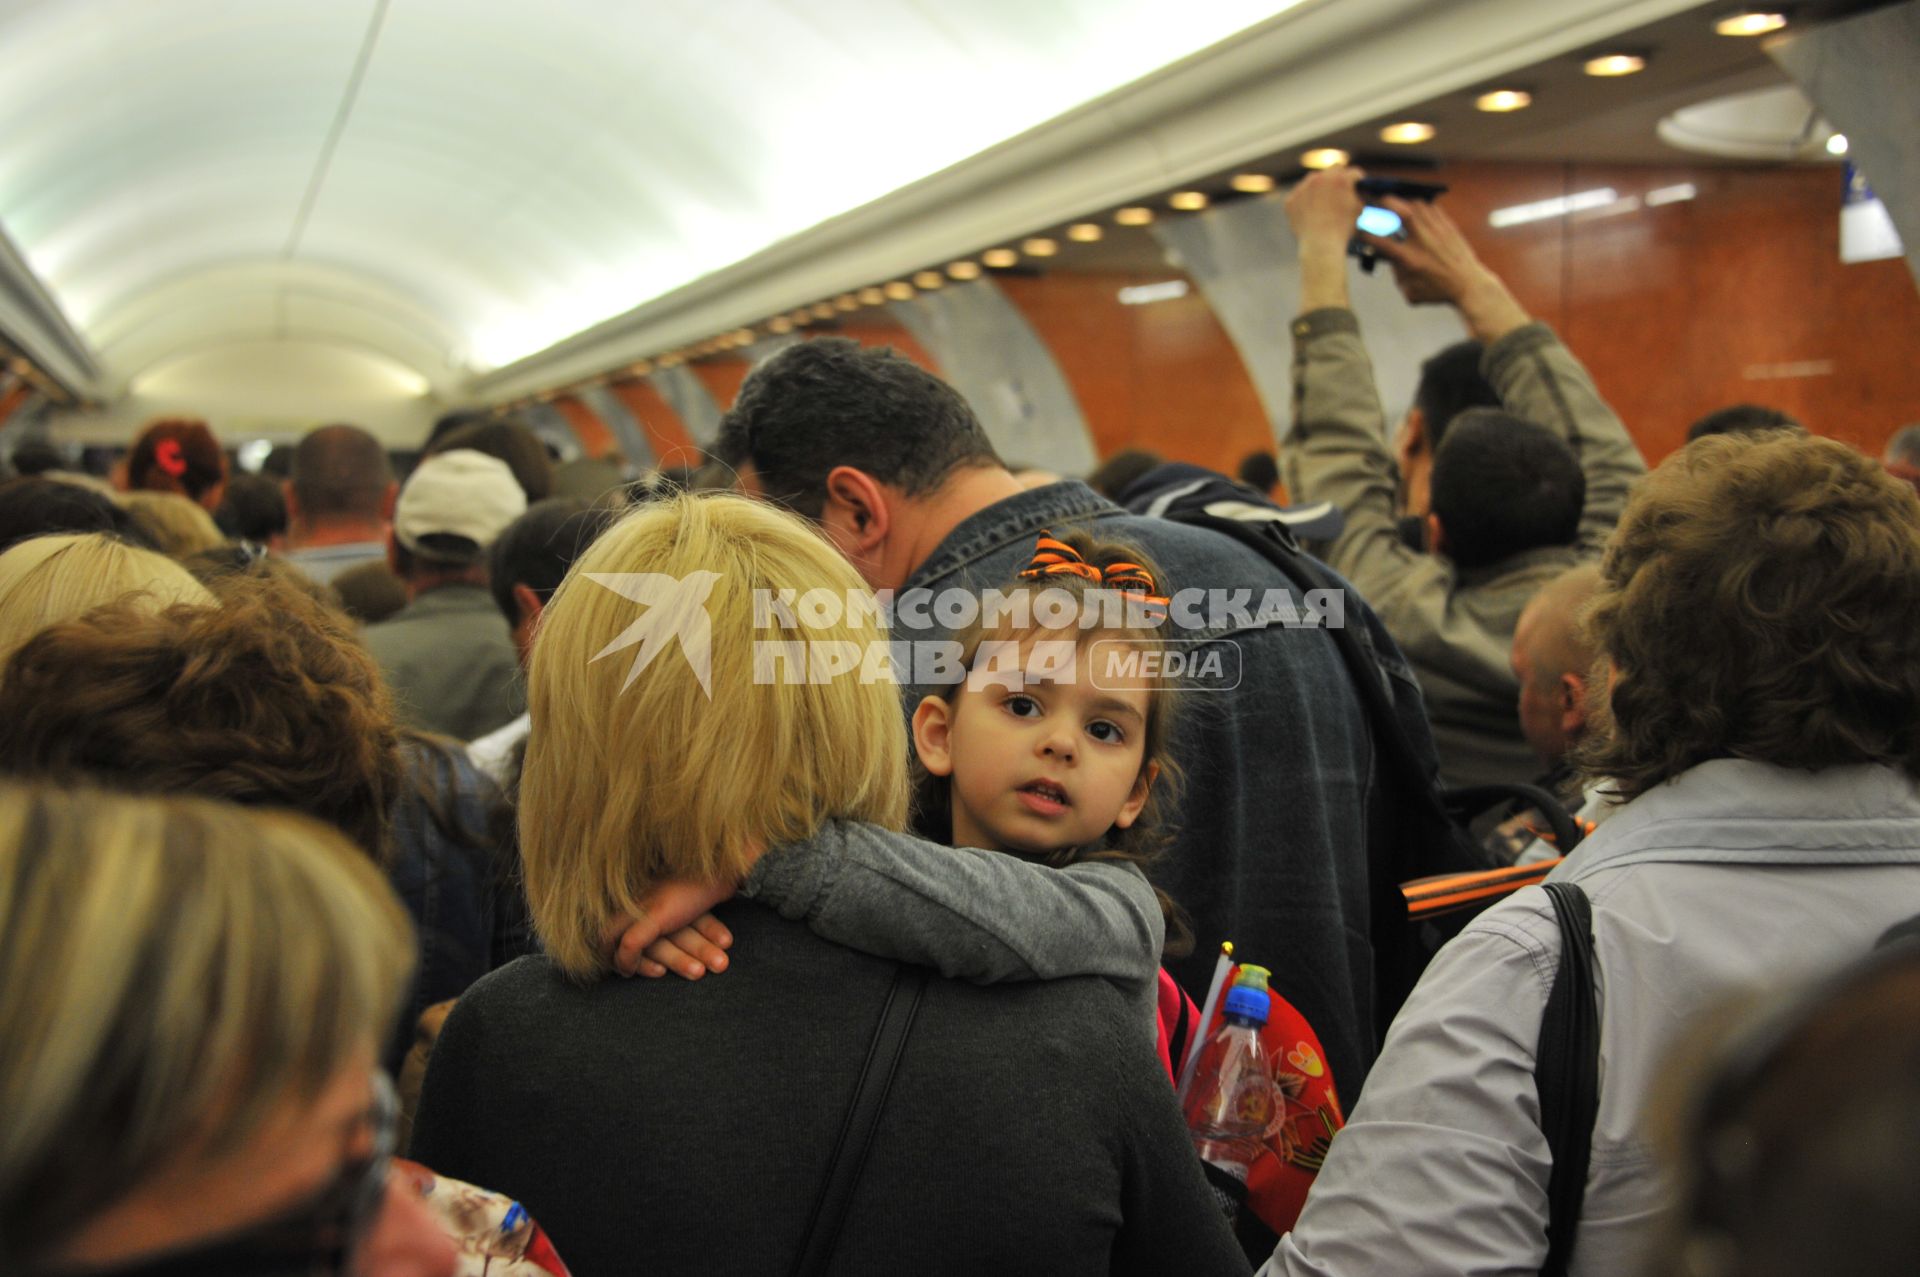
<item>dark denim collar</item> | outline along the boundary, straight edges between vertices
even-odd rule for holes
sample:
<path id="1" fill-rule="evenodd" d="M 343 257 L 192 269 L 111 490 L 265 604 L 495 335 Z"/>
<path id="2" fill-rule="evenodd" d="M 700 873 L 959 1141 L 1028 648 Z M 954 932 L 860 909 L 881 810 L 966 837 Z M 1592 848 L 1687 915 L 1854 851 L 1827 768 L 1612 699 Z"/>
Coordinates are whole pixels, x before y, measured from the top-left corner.
<path id="1" fill-rule="evenodd" d="M 1018 542 L 1034 538 L 1043 529 L 1077 520 L 1125 513 L 1120 508 L 1079 481 L 1066 481 L 1023 492 L 995 503 L 964 519 L 909 576 L 902 590 L 922 588 L 973 563 L 984 556 Z"/>

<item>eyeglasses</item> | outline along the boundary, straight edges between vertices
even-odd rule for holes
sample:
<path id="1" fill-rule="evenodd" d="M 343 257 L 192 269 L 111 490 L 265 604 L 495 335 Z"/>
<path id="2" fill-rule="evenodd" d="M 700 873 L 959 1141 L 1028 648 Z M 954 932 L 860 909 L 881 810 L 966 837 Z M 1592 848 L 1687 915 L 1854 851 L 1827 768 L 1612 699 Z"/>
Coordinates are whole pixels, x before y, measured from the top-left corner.
<path id="1" fill-rule="evenodd" d="M 374 1146 L 367 1156 L 346 1164 L 318 1194 L 278 1216 L 205 1244 L 111 1269 L 88 1270 L 88 1277 L 344 1277 L 381 1211 L 395 1147 L 398 1103 L 393 1083 L 384 1071 L 375 1071 L 369 1118 Z"/>

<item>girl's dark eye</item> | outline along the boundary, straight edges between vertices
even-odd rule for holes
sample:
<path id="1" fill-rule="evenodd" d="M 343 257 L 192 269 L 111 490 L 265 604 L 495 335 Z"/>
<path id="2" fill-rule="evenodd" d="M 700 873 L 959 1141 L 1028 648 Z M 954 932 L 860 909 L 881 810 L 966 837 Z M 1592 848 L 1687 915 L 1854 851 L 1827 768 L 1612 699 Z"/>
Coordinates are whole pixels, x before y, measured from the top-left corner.
<path id="1" fill-rule="evenodd" d="M 1017 717 L 1030 717 L 1040 711 L 1039 703 L 1032 697 L 1022 694 L 1016 694 L 1007 698 L 1003 707 L 1010 713 Z"/>
<path id="2" fill-rule="evenodd" d="M 1106 720 L 1097 720 L 1088 726 L 1088 732 L 1097 741 L 1104 743 L 1122 743 L 1125 739 L 1125 732 L 1115 724 Z"/>

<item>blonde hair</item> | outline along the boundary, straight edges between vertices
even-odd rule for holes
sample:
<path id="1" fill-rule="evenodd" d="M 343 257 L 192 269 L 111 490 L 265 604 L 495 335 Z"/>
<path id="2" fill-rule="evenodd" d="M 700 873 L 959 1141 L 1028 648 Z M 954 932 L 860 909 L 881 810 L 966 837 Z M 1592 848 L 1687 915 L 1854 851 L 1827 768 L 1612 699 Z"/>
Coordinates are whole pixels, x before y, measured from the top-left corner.
<path id="1" fill-rule="evenodd" d="M 18 648 L 43 629 L 129 595 L 138 596 L 142 607 L 156 612 L 177 603 L 214 607 L 215 597 L 178 564 L 160 554 L 96 533 L 38 537 L 18 544 L 0 554 L 0 671 Z"/>
<path id="2" fill-rule="evenodd" d="M 147 535 L 161 552 L 175 559 L 184 559 L 193 554 L 225 544 L 226 538 L 206 509 L 187 497 L 177 493 L 137 490 L 117 495 L 118 499 L 141 531 Z"/>
<path id="3" fill-rule="evenodd" d="M 309 1098 L 379 1041 L 397 1012 L 414 961 L 410 923 L 379 870 L 339 834 L 303 817 L 249 811 L 199 799 L 160 799 L 0 784 L 0 1113 L 0 1269 L 31 1268 L 92 1217 L 190 1147 L 218 1156 L 253 1138 L 276 1107 L 291 1098 Z"/>
<path id="4" fill-rule="evenodd" d="M 648 503 L 613 525 L 577 562 L 542 615 L 528 675 L 531 724 L 520 798 L 520 834 L 532 918 L 551 959 L 574 978 L 587 979 L 609 970 L 601 933 L 615 913 L 635 913 L 645 892 L 669 877 L 718 882 L 743 876 L 755 851 L 808 837 L 834 817 L 903 827 L 908 793 L 905 728 L 897 686 L 849 673 L 822 682 L 793 681 L 759 663 L 757 643 L 885 643 L 886 633 L 873 614 L 844 609 L 835 624 L 800 628 L 756 615 L 755 592 L 822 588 L 842 600 L 864 588 L 846 561 L 800 518 L 745 498 L 707 493 Z M 644 668 L 630 675 L 640 645 L 607 649 L 644 614 L 644 606 L 589 577 L 597 573 L 652 573 L 684 580 L 699 571 L 714 575 L 704 606 L 711 631 L 709 693 L 670 637 Z"/>

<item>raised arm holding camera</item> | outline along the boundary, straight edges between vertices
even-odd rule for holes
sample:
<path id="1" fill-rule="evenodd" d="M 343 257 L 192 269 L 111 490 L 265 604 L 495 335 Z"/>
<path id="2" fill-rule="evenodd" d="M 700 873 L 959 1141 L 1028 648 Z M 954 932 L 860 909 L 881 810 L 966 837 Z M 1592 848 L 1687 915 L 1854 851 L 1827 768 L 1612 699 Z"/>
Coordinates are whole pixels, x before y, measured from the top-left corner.
<path id="1" fill-rule="evenodd" d="M 1346 512 L 1346 528 L 1323 554 L 1369 600 L 1405 652 L 1422 681 L 1446 784 L 1528 781 L 1538 768 L 1517 719 L 1519 687 L 1509 663 L 1514 628 L 1529 598 L 1561 571 L 1598 551 L 1623 510 L 1631 483 L 1646 470 L 1639 451 L 1586 372 L 1546 326 L 1531 319 L 1499 277 L 1482 264 L 1452 220 L 1435 203 L 1381 195 L 1376 204 L 1401 218 L 1401 235 L 1385 239 L 1355 229 L 1364 207 L 1360 169 L 1338 168 L 1311 175 L 1290 193 L 1285 207 L 1299 243 L 1302 304 L 1294 322 L 1294 425 L 1282 448 L 1283 472 L 1296 501 L 1332 501 Z M 1473 336 L 1425 362 L 1414 401 L 1392 450 L 1370 362 L 1349 302 L 1350 243 L 1388 260 L 1409 303 L 1453 305 Z M 1411 546 L 1401 532 L 1403 516 L 1419 520 L 1427 551 Z"/>

